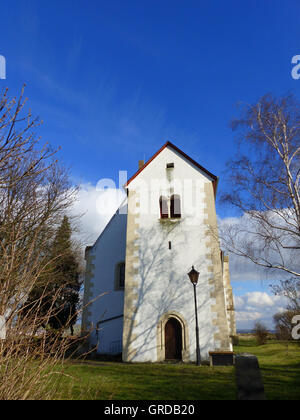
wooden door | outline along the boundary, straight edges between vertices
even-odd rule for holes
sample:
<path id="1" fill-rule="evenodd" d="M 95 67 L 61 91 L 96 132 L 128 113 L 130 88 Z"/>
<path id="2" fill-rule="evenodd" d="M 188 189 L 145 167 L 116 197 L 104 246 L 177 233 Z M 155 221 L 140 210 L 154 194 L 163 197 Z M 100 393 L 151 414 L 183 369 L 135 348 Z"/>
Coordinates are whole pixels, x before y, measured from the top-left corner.
<path id="1" fill-rule="evenodd" d="M 168 320 L 165 326 L 165 360 L 182 360 L 182 331 L 180 323 L 176 319 L 172 318 Z"/>

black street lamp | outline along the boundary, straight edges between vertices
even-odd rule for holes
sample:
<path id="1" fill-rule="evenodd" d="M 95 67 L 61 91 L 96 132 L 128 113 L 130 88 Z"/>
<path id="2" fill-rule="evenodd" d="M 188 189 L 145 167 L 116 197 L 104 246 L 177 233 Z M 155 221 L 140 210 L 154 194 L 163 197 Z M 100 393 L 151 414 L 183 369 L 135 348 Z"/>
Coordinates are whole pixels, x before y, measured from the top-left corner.
<path id="1" fill-rule="evenodd" d="M 200 344 L 199 343 L 199 334 L 198 317 L 197 304 L 196 287 L 198 282 L 199 276 L 200 273 L 195 270 L 194 265 L 191 270 L 188 274 L 190 280 L 194 287 L 194 292 L 195 308 L 196 328 L 196 350 L 197 362 L 197 366 L 200 366 L 201 364 Z"/>

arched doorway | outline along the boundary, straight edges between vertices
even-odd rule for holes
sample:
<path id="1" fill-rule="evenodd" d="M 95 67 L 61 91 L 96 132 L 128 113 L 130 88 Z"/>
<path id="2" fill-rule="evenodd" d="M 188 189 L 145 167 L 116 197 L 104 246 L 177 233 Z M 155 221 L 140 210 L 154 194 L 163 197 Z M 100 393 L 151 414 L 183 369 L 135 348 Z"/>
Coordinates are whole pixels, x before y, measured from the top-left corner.
<path id="1" fill-rule="evenodd" d="M 170 318 L 165 325 L 165 360 L 182 360 L 182 328 L 180 322 L 174 318 Z"/>

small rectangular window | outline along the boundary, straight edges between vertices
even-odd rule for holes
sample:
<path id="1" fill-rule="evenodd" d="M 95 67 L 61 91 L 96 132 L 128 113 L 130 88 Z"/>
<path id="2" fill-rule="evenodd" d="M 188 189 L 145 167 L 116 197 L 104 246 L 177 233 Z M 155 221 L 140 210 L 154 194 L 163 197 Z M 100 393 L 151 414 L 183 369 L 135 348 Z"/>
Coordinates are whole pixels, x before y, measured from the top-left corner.
<path id="1" fill-rule="evenodd" d="M 119 269 L 120 270 L 119 273 L 119 287 L 120 289 L 124 289 L 125 283 L 125 264 L 121 263 L 123 264 L 120 264 Z"/>
<path id="2" fill-rule="evenodd" d="M 167 163 L 167 167 L 166 165 L 167 169 L 171 169 L 174 168 L 174 163 Z"/>
<path id="3" fill-rule="evenodd" d="M 169 250 L 173 249 L 172 248 L 172 244 L 170 240 L 169 242 Z"/>
<path id="4" fill-rule="evenodd" d="M 169 217 L 168 210 L 168 202 L 166 198 L 162 196 L 160 198 L 160 213 L 161 219 L 165 219 Z"/>
<path id="5" fill-rule="evenodd" d="M 181 205 L 180 196 L 176 194 L 175 194 L 171 196 L 171 218 L 181 218 Z"/>
<path id="6" fill-rule="evenodd" d="M 115 290 L 124 290 L 125 286 L 125 264 L 124 262 L 122 263 L 117 264 L 115 274 Z"/>

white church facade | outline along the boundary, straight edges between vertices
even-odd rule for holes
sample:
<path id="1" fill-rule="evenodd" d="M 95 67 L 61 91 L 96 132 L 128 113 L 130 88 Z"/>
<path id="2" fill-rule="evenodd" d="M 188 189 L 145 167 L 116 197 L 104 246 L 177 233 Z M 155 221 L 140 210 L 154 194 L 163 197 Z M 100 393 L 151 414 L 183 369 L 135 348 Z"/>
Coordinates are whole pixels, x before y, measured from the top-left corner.
<path id="1" fill-rule="evenodd" d="M 86 249 L 86 269 L 84 302 L 85 308 L 82 320 L 82 331 L 91 331 L 88 345 L 103 354 L 121 354 L 124 362 L 160 362 L 171 359 L 193 362 L 196 358 L 195 311 L 193 289 L 187 274 L 193 266 L 200 273 L 197 289 L 197 306 L 199 326 L 199 341 L 202 360 L 209 360 L 209 352 L 220 351 L 232 351 L 232 336 L 236 335 L 235 318 L 229 272 L 229 261 L 220 250 L 215 203 L 218 178 L 200 165 L 168 141 L 147 163 L 141 162 L 139 170 L 126 184 L 127 200 L 112 218 L 94 245 Z"/>

